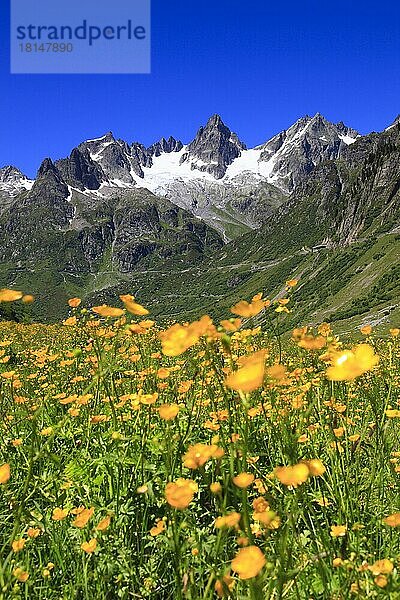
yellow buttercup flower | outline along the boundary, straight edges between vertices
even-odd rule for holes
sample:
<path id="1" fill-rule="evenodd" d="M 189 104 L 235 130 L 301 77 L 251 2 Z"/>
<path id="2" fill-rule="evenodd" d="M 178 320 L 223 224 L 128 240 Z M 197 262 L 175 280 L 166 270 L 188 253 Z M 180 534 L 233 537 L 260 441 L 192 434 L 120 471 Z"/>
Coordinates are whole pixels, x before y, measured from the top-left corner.
<path id="1" fill-rule="evenodd" d="M 81 549 L 85 552 L 89 554 L 93 553 L 96 550 L 97 546 L 97 542 L 96 538 L 93 538 L 87 542 L 83 542 L 81 545 Z"/>
<path id="2" fill-rule="evenodd" d="M 189 448 L 183 459 L 184 466 L 190 469 L 196 469 L 203 466 L 209 459 L 213 458 L 218 459 L 222 457 L 224 453 L 223 449 L 219 447 L 215 444 L 210 445 L 204 444 L 199 443 L 194 445 Z"/>
<path id="3" fill-rule="evenodd" d="M 331 537 L 335 538 L 340 537 L 344 537 L 346 534 L 347 530 L 347 526 L 345 525 L 332 525 L 330 529 L 330 533 Z"/>
<path id="4" fill-rule="evenodd" d="M 37 528 L 29 527 L 27 531 L 27 536 L 32 539 L 36 538 L 37 537 L 41 534 L 41 529 Z"/>
<path id="5" fill-rule="evenodd" d="M 149 314 L 149 311 L 141 305 L 131 300 L 130 300 L 124 299 L 126 300 L 123 300 L 124 305 L 127 311 L 134 315 L 139 316 L 144 316 Z"/>
<path id="6" fill-rule="evenodd" d="M 265 307 L 269 305 L 269 301 L 262 300 L 262 294 L 258 294 L 253 298 L 251 303 L 244 300 L 239 301 L 238 303 L 231 308 L 231 312 L 236 315 L 247 318 L 254 316 L 260 313 Z"/>
<path id="7" fill-rule="evenodd" d="M 13 570 L 13 575 L 19 582 L 24 583 L 28 580 L 29 576 L 29 573 L 23 569 L 19 567 L 18 567 Z"/>
<path id="8" fill-rule="evenodd" d="M 216 495 L 221 493 L 222 491 L 222 487 L 220 483 L 218 482 L 212 482 L 214 483 L 210 484 L 210 490 L 212 493 Z"/>
<path id="9" fill-rule="evenodd" d="M 157 377 L 161 379 L 166 379 L 170 377 L 171 371 L 167 368 L 162 367 L 158 369 L 157 373 Z"/>
<path id="10" fill-rule="evenodd" d="M 378 587 L 383 588 L 387 586 L 388 582 L 388 580 L 386 576 L 380 574 L 374 578 L 374 582 Z"/>
<path id="11" fill-rule="evenodd" d="M 162 533 L 166 528 L 165 521 L 161 519 L 159 519 L 156 524 L 155 526 L 150 529 L 150 535 L 153 537 L 155 537 Z"/>
<path id="12" fill-rule="evenodd" d="M 81 302 L 82 302 L 80 298 L 76 297 L 68 300 L 68 305 L 72 308 L 76 308 L 80 306 Z"/>
<path id="13" fill-rule="evenodd" d="M 375 353 L 373 347 L 367 344 L 360 344 L 352 350 L 347 350 L 333 354 L 332 359 L 332 365 L 327 370 L 326 374 L 328 379 L 335 381 L 353 380 L 376 366 L 379 361 L 379 357 Z"/>
<path id="14" fill-rule="evenodd" d="M 195 332 L 195 331 L 188 326 L 183 326 L 179 324 L 175 324 L 164 332 L 160 333 L 160 337 L 162 345 L 163 353 L 167 356 L 177 356 L 181 354 L 199 341 L 199 337 Z"/>
<path id="15" fill-rule="evenodd" d="M 287 281 L 286 280 L 286 285 L 288 288 L 292 288 L 296 286 L 298 284 L 298 280 L 296 279 L 292 279 Z"/>
<path id="16" fill-rule="evenodd" d="M 242 324 L 242 323 L 241 319 L 231 319 L 229 320 L 221 320 L 220 325 L 228 332 L 235 332 L 239 330 Z"/>
<path id="17" fill-rule="evenodd" d="M 180 478 L 173 482 L 168 483 L 165 489 L 165 496 L 168 503 L 174 508 L 180 510 L 187 508 L 194 498 L 194 494 L 198 491 L 198 487 L 195 481 L 188 479 Z"/>
<path id="18" fill-rule="evenodd" d="M 392 527 L 399 527 L 400 525 L 400 512 L 396 512 L 398 513 L 394 513 L 383 519 L 383 522 L 388 525 Z"/>
<path id="19" fill-rule="evenodd" d="M 101 305 L 103 306 L 97 306 L 92 308 L 92 311 L 102 317 L 112 317 L 116 318 L 120 317 L 124 314 L 124 310 L 119 308 L 112 307 L 105 305 Z"/>
<path id="20" fill-rule="evenodd" d="M 310 475 L 310 471 L 306 463 L 299 463 L 292 466 L 287 466 L 277 467 L 275 470 L 275 475 L 282 484 L 286 486 L 296 487 L 307 481 L 307 480 Z"/>
<path id="21" fill-rule="evenodd" d="M 91 518 L 94 512 L 94 508 L 92 507 L 88 509 L 83 509 L 83 510 L 79 512 L 76 518 L 72 523 L 75 527 L 81 528 L 85 527 Z"/>
<path id="22" fill-rule="evenodd" d="M 262 386 L 265 373 L 265 363 L 266 351 L 262 350 L 241 359 L 240 362 L 240 368 L 236 371 L 230 374 L 225 381 L 226 386 L 233 390 L 248 393 L 257 389 Z"/>
<path id="23" fill-rule="evenodd" d="M 217 337 L 216 329 L 210 317 L 206 315 L 201 318 L 201 319 L 190 324 L 181 325 L 177 323 L 165 331 L 159 334 L 164 355 L 169 356 L 177 356 L 181 354 L 189 348 L 196 344 L 202 336 L 209 336 L 213 338 Z"/>
<path id="24" fill-rule="evenodd" d="M 313 459 L 305 461 L 304 461 L 309 470 L 310 475 L 313 476 L 320 476 L 324 474 L 326 470 L 321 460 L 317 459 Z"/>
<path id="25" fill-rule="evenodd" d="M 8 482 L 10 478 L 10 467 L 8 463 L 7 463 L 0 466 L 0 484 L 4 484 Z"/>
<path id="26" fill-rule="evenodd" d="M 224 528 L 237 527 L 241 519 L 241 517 L 240 513 L 236 512 L 232 512 L 225 515 L 216 518 L 215 523 L 215 527 L 219 529 Z"/>
<path id="27" fill-rule="evenodd" d="M 327 341 L 325 337 L 321 335 L 315 336 L 311 334 L 304 334 L 298 342 L 298 346 L 304 349 L 311 350 L 320 350 L 326 345 Z"/>
<path id="28" fill-rule="evenodd" d="M 22 292 L 8 289 L 0 289 L 0 302 L 11 302 L 16 301 L 22 298 L 23 297 L 23 293 Z"/>
<path id="29" fill-rule="evenodd" d="M 109 527 L 111 520 L 111 516 L 109 515 L 100 521 L 96 527 L 96 531 L 104 531 Z"/>
<path id="30" fill-rule="evenodd" d="M 360 328 L 360 332 L 364 335 L 367 336 L 371 334 L 372 330 L 372 326 L 368 324 L 369 325 L 365 325 Z"/>
<path id="31" fill-rule="evenodd" d="M 76 325 L 77 325 L 77 318 L 74 316 L 68 318 L 63 321 L 63 325 L 67 326 L 72 327 Z"/>
<path id="32" fill-rule="evenodd" d="M 68 509 L 62 509 L 58 507 L 54 509 L 52 515 L 52 520 L 56 521 L 60 521 L 64 519 L 68 516 L 69 512 Z"/>
<path id="33" fill-rule="evenodd" d="M 179 406 L 175 403 L 171 403 L 173 404 L 165 404 L 159 407 L 158 410 L 161 419 L 168 421 L 175 419 L 179 412 Z"/>
<path id="34" fill-rule="evenodd" d="M 23 538 L 15 540 L 12 543 L 12 550 L 16 553 L 22 551 L 25 545 L 27 540 Z"/>
<path id="35" fill-rule="evenodd" d="M 382 559 L 377 561 L 372 565 L 369 568 L 373 575 L 388 574 L 392 572 L 394 568 L 394 566 L 393 562 L 388 559 Z"/>
<path id="36" fill-rule="evenodd" d="M 266 562 L 265 556 L 259 548 L 255 546 L 249 546 L 239 550 L 236 556 L 232 561 L 231 566 L 233 571 L 237 573 L 240 579 L 250 579 L 257 576 L 263 568 Z"/>
<path id="37" fill-rule="evenodd" d="M 250 473 L 244 472 L 243 472 L 233 478 L 233 483 L 238 487 L 244 489 L 248 487 L 253 483 L 254 479 L 254 475 Z"/>

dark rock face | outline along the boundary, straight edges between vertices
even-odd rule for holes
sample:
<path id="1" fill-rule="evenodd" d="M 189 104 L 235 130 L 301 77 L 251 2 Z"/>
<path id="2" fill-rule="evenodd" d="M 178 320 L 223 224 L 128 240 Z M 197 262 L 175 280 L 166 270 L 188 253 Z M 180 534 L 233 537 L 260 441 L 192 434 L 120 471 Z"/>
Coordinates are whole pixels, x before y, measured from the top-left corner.
<path id="1" fill-rule="evenodd" d="M 82 143 L 78 148 L 86 157 L 88 153 L 91 159 L 103 172 L 106 180 L 115 180 L 127 184 L 134 184 L 133 174 L 141 178 L 144 176 L 142 167 L 152 167 L 151 153 L 141 144 L 135 141 L 131 146 L 122 140 L 116 140 L 110 131 L 102 137 L 94 140 L 90 140 Z"/>
<path id="2" fill-rule="evenodd" d="M 192 169 L 195 169 L 212 174 L 216 179 L 220 179 L 225 175 L 227 167 L 237 158 L 246 147 L 238 138 L 236 134 L 231 132 L 229 128 L 223 123 L 219 115 L 215 115 L 210 118 L 205 127 L 200 128 L 195 138 L 187 147 L 188 152 L 182 157 L 181 162 L 189 162 Z"/>
<path id="3" fill-rule="evenodd" d="M 83 148 L 75 148 L 71 153 L 69 158 L 58 160 L 55 164 L 65 181 L 72 186 L 82 190 L 86 189 L 93 190 L 97 190 L 106 178 L 102 169 L 98 164 L 93 161 L 88 150 Z"/>
<path id="4" fill-rule="evenodd" d="M 339 159 L 322 162 L 314 168 L 307 178 L 300 183 L 284 205 L 280 207 L 258 232 L 251 234 L 253 246 L 259 246 L 267 240 L 271 247 L 281 250 L 308 248 L 321 244 L 332 249 L 350 245 L 357 240 L 398 230 L 400 221 L 400 123 L 385 132 L 358 138 L 356 142 L 342 149 Z M 244 252 L 250 243 L 248 235 L 234 243 L 239 248 L 238 252 Z"/>
<path id="5" fill-rule="evenodd" d="M 133 180 L 131 174 L 131 170 L 132 164 L 129 158 L 129 146 L 114 142 L 107 146 L 106 146 L 102 152 L 100 161 L 103 171 L 109 180 L 118 180 L 127 183 L 132 183 Z"/>
<path id="6" fill-rule="evenodd" d="M 149 153 L 153 156 L 157 157 L 164 153 L 178 152 L 183 149 L 183 145 L 181 141 L 175 139 L 174 137 L 170 136 L 167 141 L 164 137 L 158 142 L 157 142 L 148 148 Z"/>
<path id="7" fill-rule="evenodd" d="M 132 167 L 134 171 L 139 177 L 143 178 L 144 174 L 142 168 L 143 167 L 152 167 L 152 161 L 151 154 L 145 147 L 145 146 L 135 141 L 131 146 L 130 150 L 131 152 L 131 161 Z"/>
<path id="8" fill-rule="evenodd" d="M 314 117 L 307 116 L 300 119 L 290 128 L 278 134 L 263 146 L 260 161 L 267 161 L 273 159 L 273 167 L 271 171 L 271 176 L 276 178 L 277 184 L 285 191 L 291 192 L 316 166 L 325 160 L 334 160 L 341 156 L 342 152 L 359 136 L 356 131 L 345 126 L 342 122 L 335 125 L 326 120 L 321 114 L 317 113 Z"/>
<path id="9" fill-rule="evenodd" d="M 18 169 L 14 166 L 8 165 L 0 169 L 0 183 L 12 183 L 20 181 L 22 179 L 26 179 L 25 175 Z"/>

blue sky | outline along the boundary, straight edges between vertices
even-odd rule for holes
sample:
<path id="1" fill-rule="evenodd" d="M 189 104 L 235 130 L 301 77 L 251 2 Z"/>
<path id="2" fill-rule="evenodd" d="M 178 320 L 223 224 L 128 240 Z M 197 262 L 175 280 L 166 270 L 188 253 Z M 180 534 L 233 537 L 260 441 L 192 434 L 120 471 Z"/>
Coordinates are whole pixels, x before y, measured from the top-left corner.
<path id="1" fill-rule="evenodd" d="M 56 159 L 68 155 L 71 149 L 85 139 L 96 137 L 111 129 L 117 137 L 149 145 L 162 136 L 173 135 L 185 142 L 193 138 L 198 128 L 212 113 L 220 113 L 224 120 L 249 147 L 264 141 L 305 114 L 320 112 L 334 122 L 341 120 L 363 133 L 384 129 L 400 112 L 400 4 L 386 0 L 376 3 L 353 1 L 319 2 L 312 0 L 274 2 L 270 1 L 204 0 L 200 2 L 152 0 L 152 75 L 10 75 L 8 50 L 7 1 L 2 2 L 1 14 L 3 49 L 0 60 L 0 93 L 1 127 L 0 165 L 14 164 L 33 177 L 43 157 Z"/>

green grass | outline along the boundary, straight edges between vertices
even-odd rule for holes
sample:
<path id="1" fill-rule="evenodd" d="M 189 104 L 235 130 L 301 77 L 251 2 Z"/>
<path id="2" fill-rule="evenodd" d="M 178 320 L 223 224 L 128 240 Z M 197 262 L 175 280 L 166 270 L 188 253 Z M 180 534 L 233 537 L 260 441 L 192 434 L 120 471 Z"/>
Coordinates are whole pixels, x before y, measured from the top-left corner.
<path id="1" fill-rule="evenodd" d="M 388 418 L 385 410 L 398 407 L 400 348 L 397 338 L 368 340 L 380 357 L 380 365 L 352 382 L 331 382 L 326 379 L 326 364 L 318 357 L 327 350 L 305 351 L 288 339 L 276 340 L 276 324 L 257 331 L 204 339 L 176 358 L 163 354 L 156 328 L 143 335 L 129 335 L 123 322 L 97 321 L 96 316 L 77 308 L 77 327 L 0 324 L 0 379 L 2 443 L 0 450 L 0 464 L 10 464 L 11 479 L 0 486 L 0 599 L 69 600 L 150 598 L 204 600 L 216 598 L 215 583 L 230 571 L 235 583 L 230 598 L 258 600 L 281 599 L 400 598 L 400 543 L 398 531 L 383 523 L 385 517 L 399 511 L 400 474 L 396 472 L 400 447 L 397 418 Z M 225 384 L 226 372 L 236 368 L 236 358 L 261 349 L 267 350 L 266 369 L 280 358 L 287 372 L 284 380 L 273 380 L 266 370 L 264 384 L 247 395 L 230 390 Z M 276 467 L 319 458 L 326 470 L 295 488 L 285 486 L 273 475 Z M 258 547 L 266 559 L 257 576 L 246 580 L 231 571 L 231 562 L 240 549 L 239 537 Z M 194 480 L 199 488 L 185 510 L 176 510 L 166 501 L 165 487 L 180 477 Z M 182 463 L 189 448 L 197 443 L 217 445 L 225 454 L 194 470 Z M 254 516 L 253 501 L 262 496 L 276 515 L 275 528 L 264 527 Z M 215 519 L 234 511 L 240 514 L 237 528 L 215 529 Z M 76 507 L 94 508 L 93 515 L 81 529 L 74 524 Z M 158 409 L 165 404 L 178 404 L 180 413 L 171 422 L 161 419 Z M 232 479 L 241 472 L 250 472 L 256 479 L 247 489 L 239 489 Z M 388 559 L 393 567 L 378 580 L 375 561 Z M 81 544 L 95 538 L 98 546 L 91 555 L 81 549 Z M 56 507 L 69 511 L 61 522 L 51 518 Z M 95 526 L 109 514 L 111 526 L 100 532 Z M 11 542 L 23 538 L 27 542 L 20 552 L 13 551 Z M 331 527 L 346 526 L 343 537 L 331 537 Z M 165 523 L 158 536 L 149 533 L 160 518 Z M 212 494 L 209 484 L 220 482 L 220 494 Z M 30 574 L 26 582 L 18 581 L 18 569 Z M 39 529 L 39 536 L 29 539 L 28 528 Z M 169 370 L 169 378 L 161 379 L 160 366 Z M 275 321 L 274 305 L 270 310 L 272 325 Z"/>

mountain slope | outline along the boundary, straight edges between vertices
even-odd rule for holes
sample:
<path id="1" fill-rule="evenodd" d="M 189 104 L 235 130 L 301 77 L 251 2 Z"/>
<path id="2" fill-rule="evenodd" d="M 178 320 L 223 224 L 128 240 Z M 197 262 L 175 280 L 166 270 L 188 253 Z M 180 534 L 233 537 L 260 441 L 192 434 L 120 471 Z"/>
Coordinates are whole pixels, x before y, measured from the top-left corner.
<path id="1" fill-rule="evenodd" d="M 195 264 L 208 253 L 222 246 L 222 240 L 216 232 L 187 212 L 144 189 L 107 189 L 109 195 L 97 195 L 71 186 L 71 182 L 78 186 L 89 175 L 85 163 L 88 157 L 74 156 L 69 164 L 61 163 L 61 171 L 49 158 L 43 162 L 32 190 L 19 195 L 0 217 L 0 278 L 5 284 L 28 289 L 39 298 L 33 309 L 37 316 L 59 316 L 68 294 L 92 290 L 99 275 L 103 277 L 107 286 L 127 278 L 131 272 L 162 267 L 173 269 L 178 265 Z M 49 305 L 49 296 L 56 304 Z"/>
<path id="2" fill-rule="evenodd" d="M 306 116 L 262 145 L 248 150 L 245 145 L 223 122 L 219 115 L 212 116 L 204 126 L 200 127 L 194 139 L 186 145 L 172 137 L 167 140 L 163 138 L 148 148 L 137 142 L 131 144 L 115 138 L 110 131 L 100 138 L 85 141 L 72 151 L 69 157 L 55 163 L 65 181 L 72 187 L 81 191 L 96 191 L 106 197 L 109 193 L 108 188 L 145 188 L 160 196 L 164 196 L 178 206 L 187 210 L 220 232 L 226 241 L 239 236 L 250 229 L 258 228 L 285 200 L 287 196 L 322 160 L 339 158 L 346 146 L 354 142 L 358 134 L 341 123 L 334 125 L 318 114 L 313 117 Z M 20 174 L 19 190 L 29 187 Z M 10 187 L 0 181 L 0 192 L 7 192 Z"/>
<path id="3" fill-rule="evenodd" d="M 292 194 L 286 203 L 273 214 L 259 230 L 250 232 L 225 246 L 210 260 L 182 274 L 172 285 L 161 276 L 162 301 L 158 301 L 146 292 L 157 282 L 148 279 L 145 286 L 136 277 L 134 283 L 151 304 L 155 313 L 194 318 L 203 310 L 219 317 L 226 314 L 230 306 L 240 298 L 248 298 L 263 289 L 271 298 L 282 293 L 284 280 L 299 277 L 300 283 L 293 295 L 293 314 L 287 318 L 287 327 L 309 322 L 350 319 L 357 325 L 365 321 L 395 323 L 399 315 L 400 277 L 400 124 L 384 132 L 360 138 L 336 160 L 322 162 Z M 103 297 L 110 299 L 115 290 Z"/>
<path id="4" fill-rule="evenodd" d="M 294 294 L 294 317 L 288 320 L 292 324 L 298 324 L 307 320 L 317 322 L 324 319 L 347 319 L 357 315 L 373 315 L 377 310 L 398 315 L 400 246 L 400 124 L 381 134 L 373 134 L 359 139 L 345 150 L 339 160 L 322 162 L 293 193 L 287 202 L 258 230 L 249 233 L 225 246 L 209 266 L 203 268 L 206 273 L 201 284 L 216 296 L 207 307 L 219 314 L 239 297 L 247 297 L 263 289 L 270 295 L 280 294 L 285 279 L 299 277 L 301 282 Z M 194 289 L 194 297 L 198 296 L 200 290 Z"/>
<path id="5" fill-rule="evenodd" d="M 194 318 L 203 312 L 222 317 L 233 303 L 262 290 L 272 298 L 282 293 L 284 280 L 295 277 L 301 280 L 293 295 L 294 313 L 287 318 L 287 326 L 324 320 L 394 320 L 399 313 L 400 199 L 400 125 L 396 122 L 384 132 L 363 137 L 341 124 L 333 125 L 318 115 L 299 120 L 294 126 L 257 149 L 247 150 L 221 121 L 215 118 L 200 130 L 188 159 L 188 148 L 174 138 L 164 139 L 147 149 L 137 143 L 129 145 L 109 135 L 82 143 L 69 157 L 54 164 L 48 159 L 43 163 L 33 187 L 13 196 L 0 217 L 0 276 L 6 285 L 15 285 L 38 294 L 43 303 L 48 294 L 64 304 L 67 295 L 84 295 L 89 302 L 114 302 L 118 293 L 137 293 L 157 317 Z M 39 302 L 36 315 L 59 316 L 60 306 L 44 308 Z M 198 169 L 206 163 L 218 165 L 218 179 L 209 168 Z M 270 175 L 260 173 L 267 163 Z M 273 177 L 280 187 L 269 183 Z"/>

